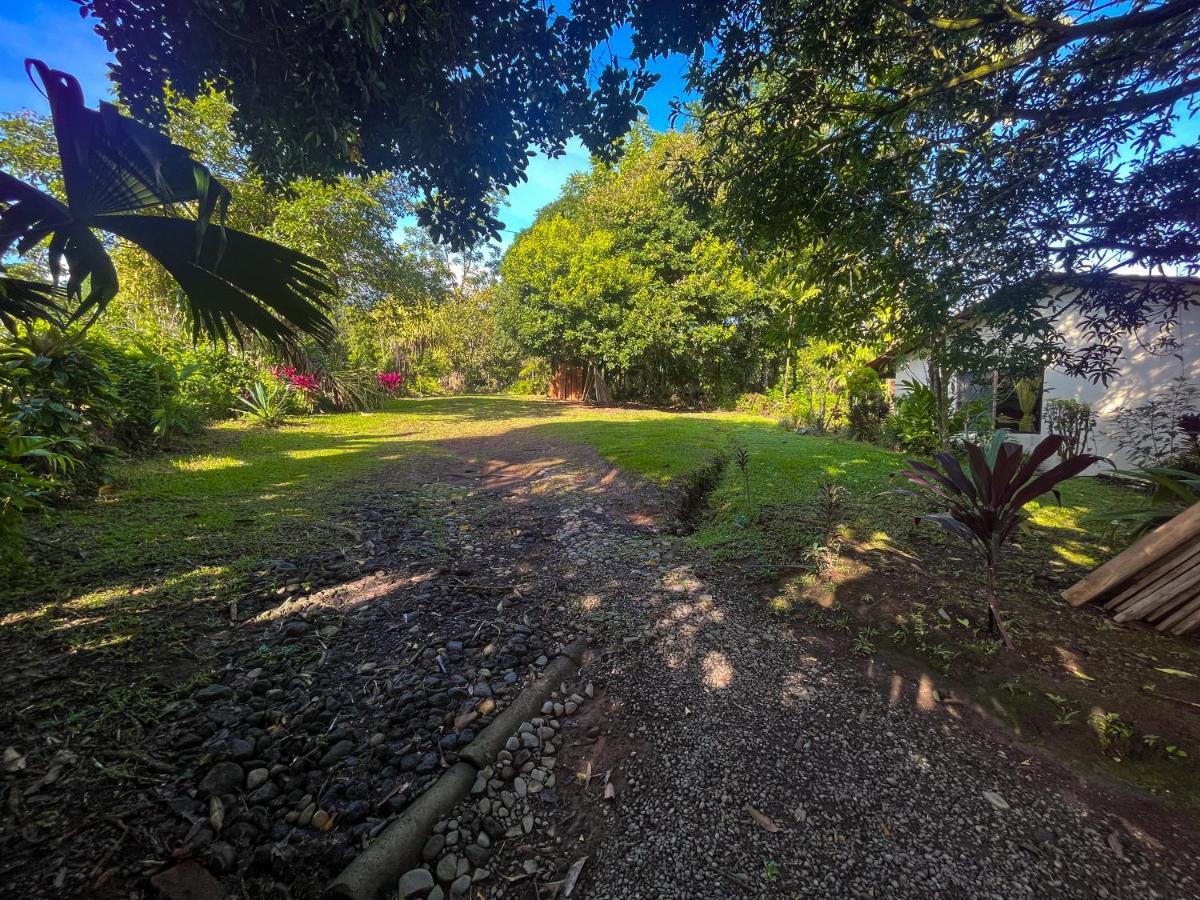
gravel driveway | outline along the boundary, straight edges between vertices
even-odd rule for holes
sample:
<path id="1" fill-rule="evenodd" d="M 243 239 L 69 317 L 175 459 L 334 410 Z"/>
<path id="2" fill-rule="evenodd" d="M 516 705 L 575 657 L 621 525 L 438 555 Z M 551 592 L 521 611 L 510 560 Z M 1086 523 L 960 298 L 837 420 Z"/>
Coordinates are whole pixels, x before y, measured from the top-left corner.
<path id="1" fill-rule="evenodd" d="M 606 688 L 600 715 L 607 744 L 628 750 L 610 762 L 621 785 L 614 800 L 581 799 L 595 820 L 580 852 L 590 856 L 574 896 L 605 900 L 717 897 L 1200 897 L 1194 875 L 1146 845 L 1110 811 L 1093 810 L 1065 792 L 1071 782 L 1042 761 L 987 736 L 977 725 L 947 713 L 928 684 L 922 687 L 895 675 L 889 687 L 864 676 L 861 663 L 842 651 L 834 655 L 825 637 L 794 633 L 766 612 L 761 601 L 701 583 L 685 569 L 672 572 L 660 589 L 626 603 L 611 621 L 612 632 L 643 633 L 589 673 Z"/>

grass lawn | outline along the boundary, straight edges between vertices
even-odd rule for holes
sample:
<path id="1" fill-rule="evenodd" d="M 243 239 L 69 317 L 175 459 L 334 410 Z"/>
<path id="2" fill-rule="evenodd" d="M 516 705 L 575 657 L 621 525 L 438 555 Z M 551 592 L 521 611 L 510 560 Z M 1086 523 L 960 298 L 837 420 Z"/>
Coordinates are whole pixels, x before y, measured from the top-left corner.
<path id="1" fill-rule="evenodd" d="M 54 651 L 134 663 L 188 644 L 200 627 L 220 627 L 227 603 L 265 559 L 298 557 L 328 545 L 338 513 L 398 473 L 417 471 L 441 454 L 469 450 L 472 441 L 506 434 L 556 443 L 587 444 L 624 471 L 665 486 L 675 483 L 736 444 L 748 451 L 749 504 L 738 467 L 727 465 L 688 541 L 712 562 L 746 574 L 755 592 L 781 612 L 843 631 L 859 654 L 892 653 L 934 666 L 966 686 L 991 712 L 1028 737 L 1175 800 L 1200 804 L 1195 763 L 1144 750 L 1141 739 L 1148 733 L 1200 755 L 1200 719 L 1192 708 L 1154 699 L 1143 689 L 1200 700 L 1190 678 L 1161 673 L 1162 668 L 1200 674 L 1198 644 L 1116 626 L 1091 610 L 1069 610 L 1057 596 L 1060 590 L 1120 549 L 1089 516 L 1126 508 L 1137 499 L 1122 487 L 1080 478 L 1064 486 L 1063 505 L 1035 504 L 1025 533 L 1006 561 L 1002 602 L 1022 652 L 1019 663 L 998 652 L 984 628 L 981 571 L 969 548 L 912 520 L 919 509 L 911 498 L 883 495 L 904 457 L 872 446 L 840 439 L 790 434 L 766 419 L 738 414 L 594 409 L 512 397 L 399 400 L 381 412 L 311 417 L 268 432 L 234 420 L 205 430 L 188 449 L 126 464 L 102 499 L 58 510 L 39 528 L 39 539 L 85 552 L 83 560 L 45 549 L 16 583 L 0 591 L 0 635 L 44 638 Z M 824 483 L 841 485 L 845 497 L 835 517 L 837 555 L 821 556 L 830 527 L 821 501 Z M 1130 725 L 1134 737 L 1105 744 L 1091 722 L 1098 713 Z"/>

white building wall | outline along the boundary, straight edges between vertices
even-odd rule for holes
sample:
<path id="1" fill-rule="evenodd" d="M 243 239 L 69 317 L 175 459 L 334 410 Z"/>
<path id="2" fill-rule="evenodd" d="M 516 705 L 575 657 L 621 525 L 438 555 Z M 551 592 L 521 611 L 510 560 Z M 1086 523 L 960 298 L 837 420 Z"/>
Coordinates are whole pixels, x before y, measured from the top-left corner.
<path id="1" fill-rule="evenodd" d="M 1053 399 L 1072 399 L 1091 404 L 1098 418 L 1092 451 L 1112 459 L 1118 467 L 1132 466 L 1133 462 L 1118 451 L 1115 439 L 1116 429 L 1115 417 L 1121 410 L 1143 404 L 1168 385 L 1171 380 L 1182 375 L 1200 384 L 1200 305 L 1180 312 L 1180 326 L 1176 333 L 1179 350 L 1169 354 L 1155 354 L 1146 349 L 1154 334 L 1127 335 L 1124 342 L 1119 374 L 1106 385 L 1083 378 L 1072 377 L 1057 369 L 1046 369 L 1044 384 L 1044 402 Z M 897 363 L 896 384 L 897 396 L 904 393 L 902 382 L 908 379 L 928 384 L 928 367 L 919 354 Z M 1072 312 L 1063 317 L 1060 327 L 1069 349 L 1080 349 L 1088 343 L 1080 327 L 1078 314 Z M 1042 435 L 1013 435 L 1012 438 L 1028 448 L 1034 446 L 1047 433 L 1043 416 Z"/>

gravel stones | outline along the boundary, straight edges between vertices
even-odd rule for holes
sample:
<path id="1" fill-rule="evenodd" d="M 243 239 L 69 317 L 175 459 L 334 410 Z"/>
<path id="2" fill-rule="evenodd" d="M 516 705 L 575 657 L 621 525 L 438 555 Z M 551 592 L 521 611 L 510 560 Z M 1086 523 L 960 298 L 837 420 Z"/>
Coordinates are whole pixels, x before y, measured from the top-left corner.
<path id="1" fill-rule="evenodd" d="M 342 740 L 333 745 L 330 749 L 323 754 L 318 764 L 322 768 L 327 768 L 347 757 L 353 752 L 355 746 L 353 742 L 349 740 Z"/>
<path id="2" fill-rule="evenodd" d="M 448 854 L 441 858 L 437 864 L 436 871 L 437 880 L 445 884 L 449 884 L 457 878 L 458 874 L 458 857 L 453 854 Z"/>
<path id="3" fill-rule="evenodd" d="M 399 880 L 397 889 L 400 898 L 410 898 L 420 896 L 431 890 L 435 884 L 433 876 L 428 869 L 423 868 L 411 869 L 402 875 Z"/>
<path id="4" fill-rule="evenodd" d="M 230 794 L 242 788 L 245 783 L 245 774 L 242 767 L 236 763 L 227 761 L 216 764 L 209 770 L 199 784 L 199 790 L 204 794 Z"/>

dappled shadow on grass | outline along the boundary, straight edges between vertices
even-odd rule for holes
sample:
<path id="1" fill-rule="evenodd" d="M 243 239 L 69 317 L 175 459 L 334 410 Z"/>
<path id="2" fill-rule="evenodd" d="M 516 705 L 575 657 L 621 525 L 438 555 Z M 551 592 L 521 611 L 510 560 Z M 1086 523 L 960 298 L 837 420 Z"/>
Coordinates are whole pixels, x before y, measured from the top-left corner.
<path id="1" fill-rule="evenodd" d="M 311 418 L 272 432 L 225 425 L 211 430 L 190 452 L 155 458 L 130 466 L 107 499 L 57 512 L 40 538 L 87 553 L 83 560 L 38 547 L 34 567 L 0 597 L 0 635 L 17 630 L 46 638 L 55 651 L 151 659 L 166 645 L 185 646 L 196 634 L 220 626 L 246 578 L 267 559 L 348 549 L 358 537 L 329 524 L 329 517 L 383 480 L 459 478 L 465 483 L 503 488 L 505 478 L 528 479 L 534 466 L 544 490 L 599 496 L 627 472 L 657 486 L 668 485 L 736 442 L 749 450 L 753 513 L 744 517 L 740 476 L 731 465 L 712 496 L 708 513 L 691 541 L 717 559 L 746 559 L 769 565 L 797 564 L 804 548 L 824 532 L 815 496 L 823 479 L 837 480 L 852 491 L 847 525 L 856 540 L 883 533 L 891 540 L 907 544 L 912 507 L 896 498 L 877 498 L 901 457 L 875 447 L 829 438 L 794 435 L 765 419 L 719 414 L 669 414 L 651 410 L 597 409 L 536 399 L 470 397 L 395 401 L 385 413 Z M 1090 549 L 1071 522 L 1052 519 L 1037 532 L 1067 553 L 1080 554 Z M 612 468 L 590 480 L 575 479 L 566 450 L 593 446 Z M 650 511 L 629 501 L 626 511 L 630 525 L 641 526 L 670 507 Z M 437 457 L 462 457 L 469 465 L 438 463 Z"/>

